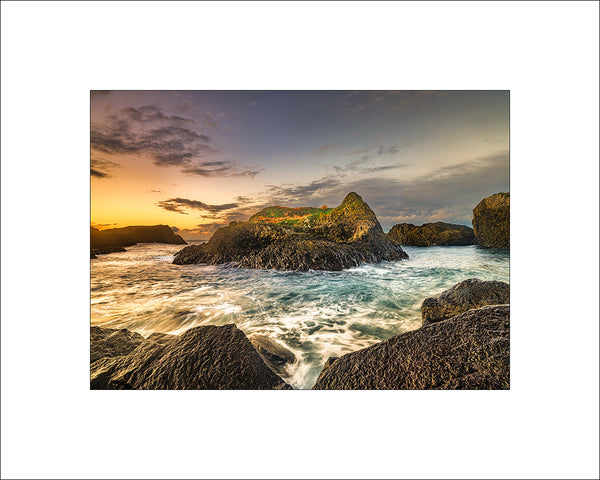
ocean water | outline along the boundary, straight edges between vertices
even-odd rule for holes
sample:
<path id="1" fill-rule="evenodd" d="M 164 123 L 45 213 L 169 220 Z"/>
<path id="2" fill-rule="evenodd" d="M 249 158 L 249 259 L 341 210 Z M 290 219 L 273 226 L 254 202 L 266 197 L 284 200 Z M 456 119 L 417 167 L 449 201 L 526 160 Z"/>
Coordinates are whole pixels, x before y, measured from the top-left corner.
<path id="1" fill-rule="evenodd" d="M 476 246 L 460 247 L 404 247 L 410 258 L 402 261 L 364 265 L 339 272 L 293 272 L 241 269 L 230 266 L 172 265 L 172 258 L 182 246 L 159 244 L 138 244 L 121 253 L 102 255 L 91 261 L 91 324 L 111 328 L 126 328 L 146 336 L 154 332 L 178 334 L 194 326 L 210 324 L 219 325 L 234 323 L 248 335 L 259 334 L 269 336 L 295 353 L 297 361 L 287 367 L 288 382 L 296 388 L 310 388 L 315 382 L 328 356 L 339 356 L 368 346 L 421 326 L 420 305 L 426 297 L 440 292 L 467 278 L 475 277 L 485 280 L 509 281 L 509 254 L 507 250 L 485 249 Z"/>

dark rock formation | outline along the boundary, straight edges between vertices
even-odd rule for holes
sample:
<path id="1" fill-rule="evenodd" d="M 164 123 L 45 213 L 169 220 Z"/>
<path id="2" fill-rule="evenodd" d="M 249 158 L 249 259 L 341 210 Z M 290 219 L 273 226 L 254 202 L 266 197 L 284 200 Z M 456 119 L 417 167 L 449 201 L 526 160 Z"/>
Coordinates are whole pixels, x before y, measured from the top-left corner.
<path id="1" fill-rule="evenodd" d="M 279 375 L 284 377 L 288 375 L 284 367 L 289 364 L 293 364 L 296 360 L 294 353 L 269 337 L 264 335 L 253 335 L 249 337 L 251 342 L 265 362 L 273 371 Z"/>
<path id="2" fill-rule="evenodd" d="M 90 361 L 93 362 L 101 358 L 108 357 L 115 357 L 129 354 L 144 342 L 144 337 L 137 333 L 124 329 L 119 330 L 115 329 L 111 329 L 92 326 L 90 330 L 91 339 L 90 357 Z"/>
<path id="3" fill-rule="evenodd" d="M 484 247 L 509 248 L 510 244 L 510 193 L 498 193 L 482 200 L 473 210 L 473 227 L 477 243 Z"/>
<path id="4" fill-rule="evenodd" d="M 331 209 L 288 209 L 281 207 L 270 207 L 256 214 L 247 222 L 239 222 L 217 230 L 211 239 L 206 244 L 189 246 L 177 253 L 173 263 L 178 264 L 203 263 L 210 264 L 234 263 L 237 267 L 248 268 L 295 270 L 339 270 L 359 265 L 363 262 L 373 263 L 385 260 L 401 260 L 409 257 L 397 243 L 390 240 L 384 233 L 375 215 L 366 203 L 355 193 L 349 193 L 339 207 Z"/>
<path id="5" fill-rule="evenodd" d="M 432 324 L 394 337 L 386 341 L 338 358 L 322 373 L 313 389 L 509 389 L 509 305 L 494 305 L 471 310 L 444 321 Z"/>
<path id="6" fill-rule="evenodd" d="M 339 357 L 329 357 L 326 361 L 318 378 L 317 383 L 319 382 L 324 375 L 326 371 L 328 371 L 331 366 Z"/>
<path id="7" fill-rule="evenodd" d="M 123 247 L 119 246 L 114 246 L 116 247 L 97 248 L 92 250 L 95 255 L 112 253 L 123 252 L 127 250 Z"/>
<path id="8" fill-rule="evenodd" d="M 393 240 L 403 245 L 420 246 L 462 246 L 473 245 L 475 242 L 473 229 L 466 226 L 441 222 L 427 223 L 420 226 L 416 226 L 412 224 L 404 223 L 396 225 L 389 231 L 388 236 Z"/>
<path id="9" fill-rule="evenodd" d="M 180 335 L 153 334 L 127 355 L 99 359 L 91 364 L 91 389 L 284 389 L 291 388 L 268 367 L 242 331 L 234 325 L 223 326 L 201 326 L 190 329 Z"/>
<path id="10" fill-rule="evenodd" d="M 93 254 L 100 254 L 125 251 L 124 247 L 131 246 L 140 243 L 156 243 L 179 244 L 186 244 L 185 240 L 174 232 L 168 225 L 157 225 L 153 226 L 133 226 L 103 230 L 99 230 L 90 226 L 90 233 L 91 249 Z"/>
<path id="11" fill-rule="evenodd" d="M 441 321 L 472 309 L 489 305 L 510 304 L 510 287 L 508 283 L 497 281 L 482 281 L 475 278 L 470 278 L 455 285 L 451 288 L 437 295 L 425 299 L 422 304 L 421 308 L 423 325 Z"/>

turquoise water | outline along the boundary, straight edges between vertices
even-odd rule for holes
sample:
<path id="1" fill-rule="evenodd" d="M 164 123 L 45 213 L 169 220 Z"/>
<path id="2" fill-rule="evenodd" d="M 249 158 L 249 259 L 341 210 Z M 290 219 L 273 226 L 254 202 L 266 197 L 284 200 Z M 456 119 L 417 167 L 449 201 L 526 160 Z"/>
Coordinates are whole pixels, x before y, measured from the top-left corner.
<path id="1" fill-rule="evenodd" d="M 92 324 L 113 328 L 127 328 L 146 336 L 155 331 L 177 334 L 197 325 L 234 323 L 249 336 L 256 334 L 268 335 L 295 353 L 297 362 L 289 366 L 287 381 L 297 388 L 311 388 L 328 356 L 339 356 L 368 346 L 403 332 L 415 329 L 421 325 L 420 305 L 427 296 L 438 293 L 467 278 L 475 277 L 485 280 L 509 281 L 509 255 L 507 250 L 484 249 L 476 246 L 462 247 L 404 247 L 411 258 L 402 261 L 365 265 L 340 272 L 292 272 L 240 269 L 229 266 L 172 265 L 173 256 L 181 247 L 175 245 L 141 244 L 128 248 L 127 252 L 104 255 L 91 262 L 91 308 Z"/>

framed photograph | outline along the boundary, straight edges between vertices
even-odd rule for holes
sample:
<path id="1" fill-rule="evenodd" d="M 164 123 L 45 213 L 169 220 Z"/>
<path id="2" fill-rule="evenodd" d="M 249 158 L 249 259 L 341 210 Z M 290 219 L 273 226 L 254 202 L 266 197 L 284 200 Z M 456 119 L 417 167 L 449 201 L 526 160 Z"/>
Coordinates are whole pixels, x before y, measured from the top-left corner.
<path id="1" fill-rule="evenodd" d="M 91 188 L 91 327 L 90 334 L 91 389 L 396 389 L 510 389 L 509 292 L 510 241 L 509 134 L 510 94 L 506 90 L 435 91 L 397 90 L 149 91 L 91 91 L 90 162 Z"/>

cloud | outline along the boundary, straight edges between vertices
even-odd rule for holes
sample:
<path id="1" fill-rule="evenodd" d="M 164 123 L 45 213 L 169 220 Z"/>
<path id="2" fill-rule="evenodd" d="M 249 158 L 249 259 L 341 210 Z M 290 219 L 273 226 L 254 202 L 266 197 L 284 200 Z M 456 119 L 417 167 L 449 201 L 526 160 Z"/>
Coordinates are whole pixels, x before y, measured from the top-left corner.
<path id="1" fill-rule="evenodd" d="M 109 176 L 108 174 L 91 168 L 90 171 L 91 176 L 92 176 L 100 178 L 105 178 Z"/>
<path id="2" fill-rule="evenodd" d="M 239 206 L 234 203 L 219 205 L 212 205 L 206 204 L 200 201 L 183 198 L 173 198 L 167 200 L 159 201 L 156 205 L 166 210 L 181 214 L 189 214 L 184 209 L 191 209 L 205 211 L 212 213 L 220 212 L 226 210 L 230 210 Z"/>
<path id="3" fill-rule="evenodd" d="M 183 168 L 182 173 L 190 175 L 196 175 L 205 177 L 224 176 L 248 176 L 253 178 L 263 170 L 261 169 L 257 169 L 253 170 L 249 169 L 238 169 L 233 162 L 219 161 L 208 161 L 206 162 L 197 162 L 191 167 Z"/>
<path id="4" fill-rule="evenodd" d="M 261 169 L 239 168 L 231 161 L 211 161 L 205 157 L 219 153 L 210 136 L 196 129 L 198 123 L 195 119 L 166 114 L 155 106 L 147 105 L 137 108 L 129 107 L 121 109 L 117 114 L 110 115 L 105 123 L 101 124 L 92 123 L 90 135 L 92 149 L 97 152 L 115 155 L 129 154 L 144 155 L 150 157 L 155 165 L 166 167 L 180 167 L 184 174 L 208 177 L 217 176 L 254 176 L 260 173 Z M 206 114 L 203 125 L 217 126 L 216 122 L 209 120 L 213 116 Z"/>
<path id="5" fill-rule="evenodd" d="M 408 164 L 402 163 L 390 163 L 387 161 L 383 164 L 377 165 L 377 161 L 384 161 L 386 157 L 390 157 L 398 153 L 402 149 L 412 145 L 417 141 L 413 139 L 408 139 L 400 143 L 388 146 L 382 145 L 375 145 L 362 150 L 357 150 L 345 154 L 345 155 L 352 156 L 363 153 L 372 152 L 348 163 L 344 165 L 333 165 L 333 169 L 337 172 L 354 172 L 364 174 L 375 173 L 408 167 Z"/>
<path id="6" fill-rule="evenodd" d="M 191 124 L 196 123 L 196 120 L 188 118 L 184 118 L 179 116 L 169 115 L 164 114 L 158 107 L 151 105 L 147 105 L 138 108 L 128 107 L 121 110 L 121 115 L 128 117 L 133 121 L 142 122 L 147 122 L 166 121 L 173 124 Z"/>
<path id="7" fill-rule="evenodd" d="M 113 226 L 118 224 L 116 223 L 110 223 L 100 224 L 93 222 L 91 222 L 91 226 L 95 228 L 99 228 Z"/>
<path id="8" fill-rule="evenodd" d="M 272 201 L 279 201 L 282 203 L 291 203 L 293 207 L 298 201 L 303 200 L 309 202 L 314 197 L 318 198 L 322 193 L 340 185 L 340 177 L 328 176 L 302 185 L 291 185 L 289 184 L 280 186 L 272 185 L 267 185 L 268 190 L 267 194 Z"/>
<path id="9" fill-rule="evenodd" d="M 180 229 L 179 228 L 175 226 L 171 226 L 172 231 L 176 233 L 180 231 Z"/>
<path id="10" fill-rule="evenodd" d="M 120 167 L 120 164 L 100 158 L 93 157 L 90 162 L 91 164 L 90 172 L 91 176 L 98 178 L 109 178 L 113 176 L 110 172 L 113 172 L 115 169 Z"/>

